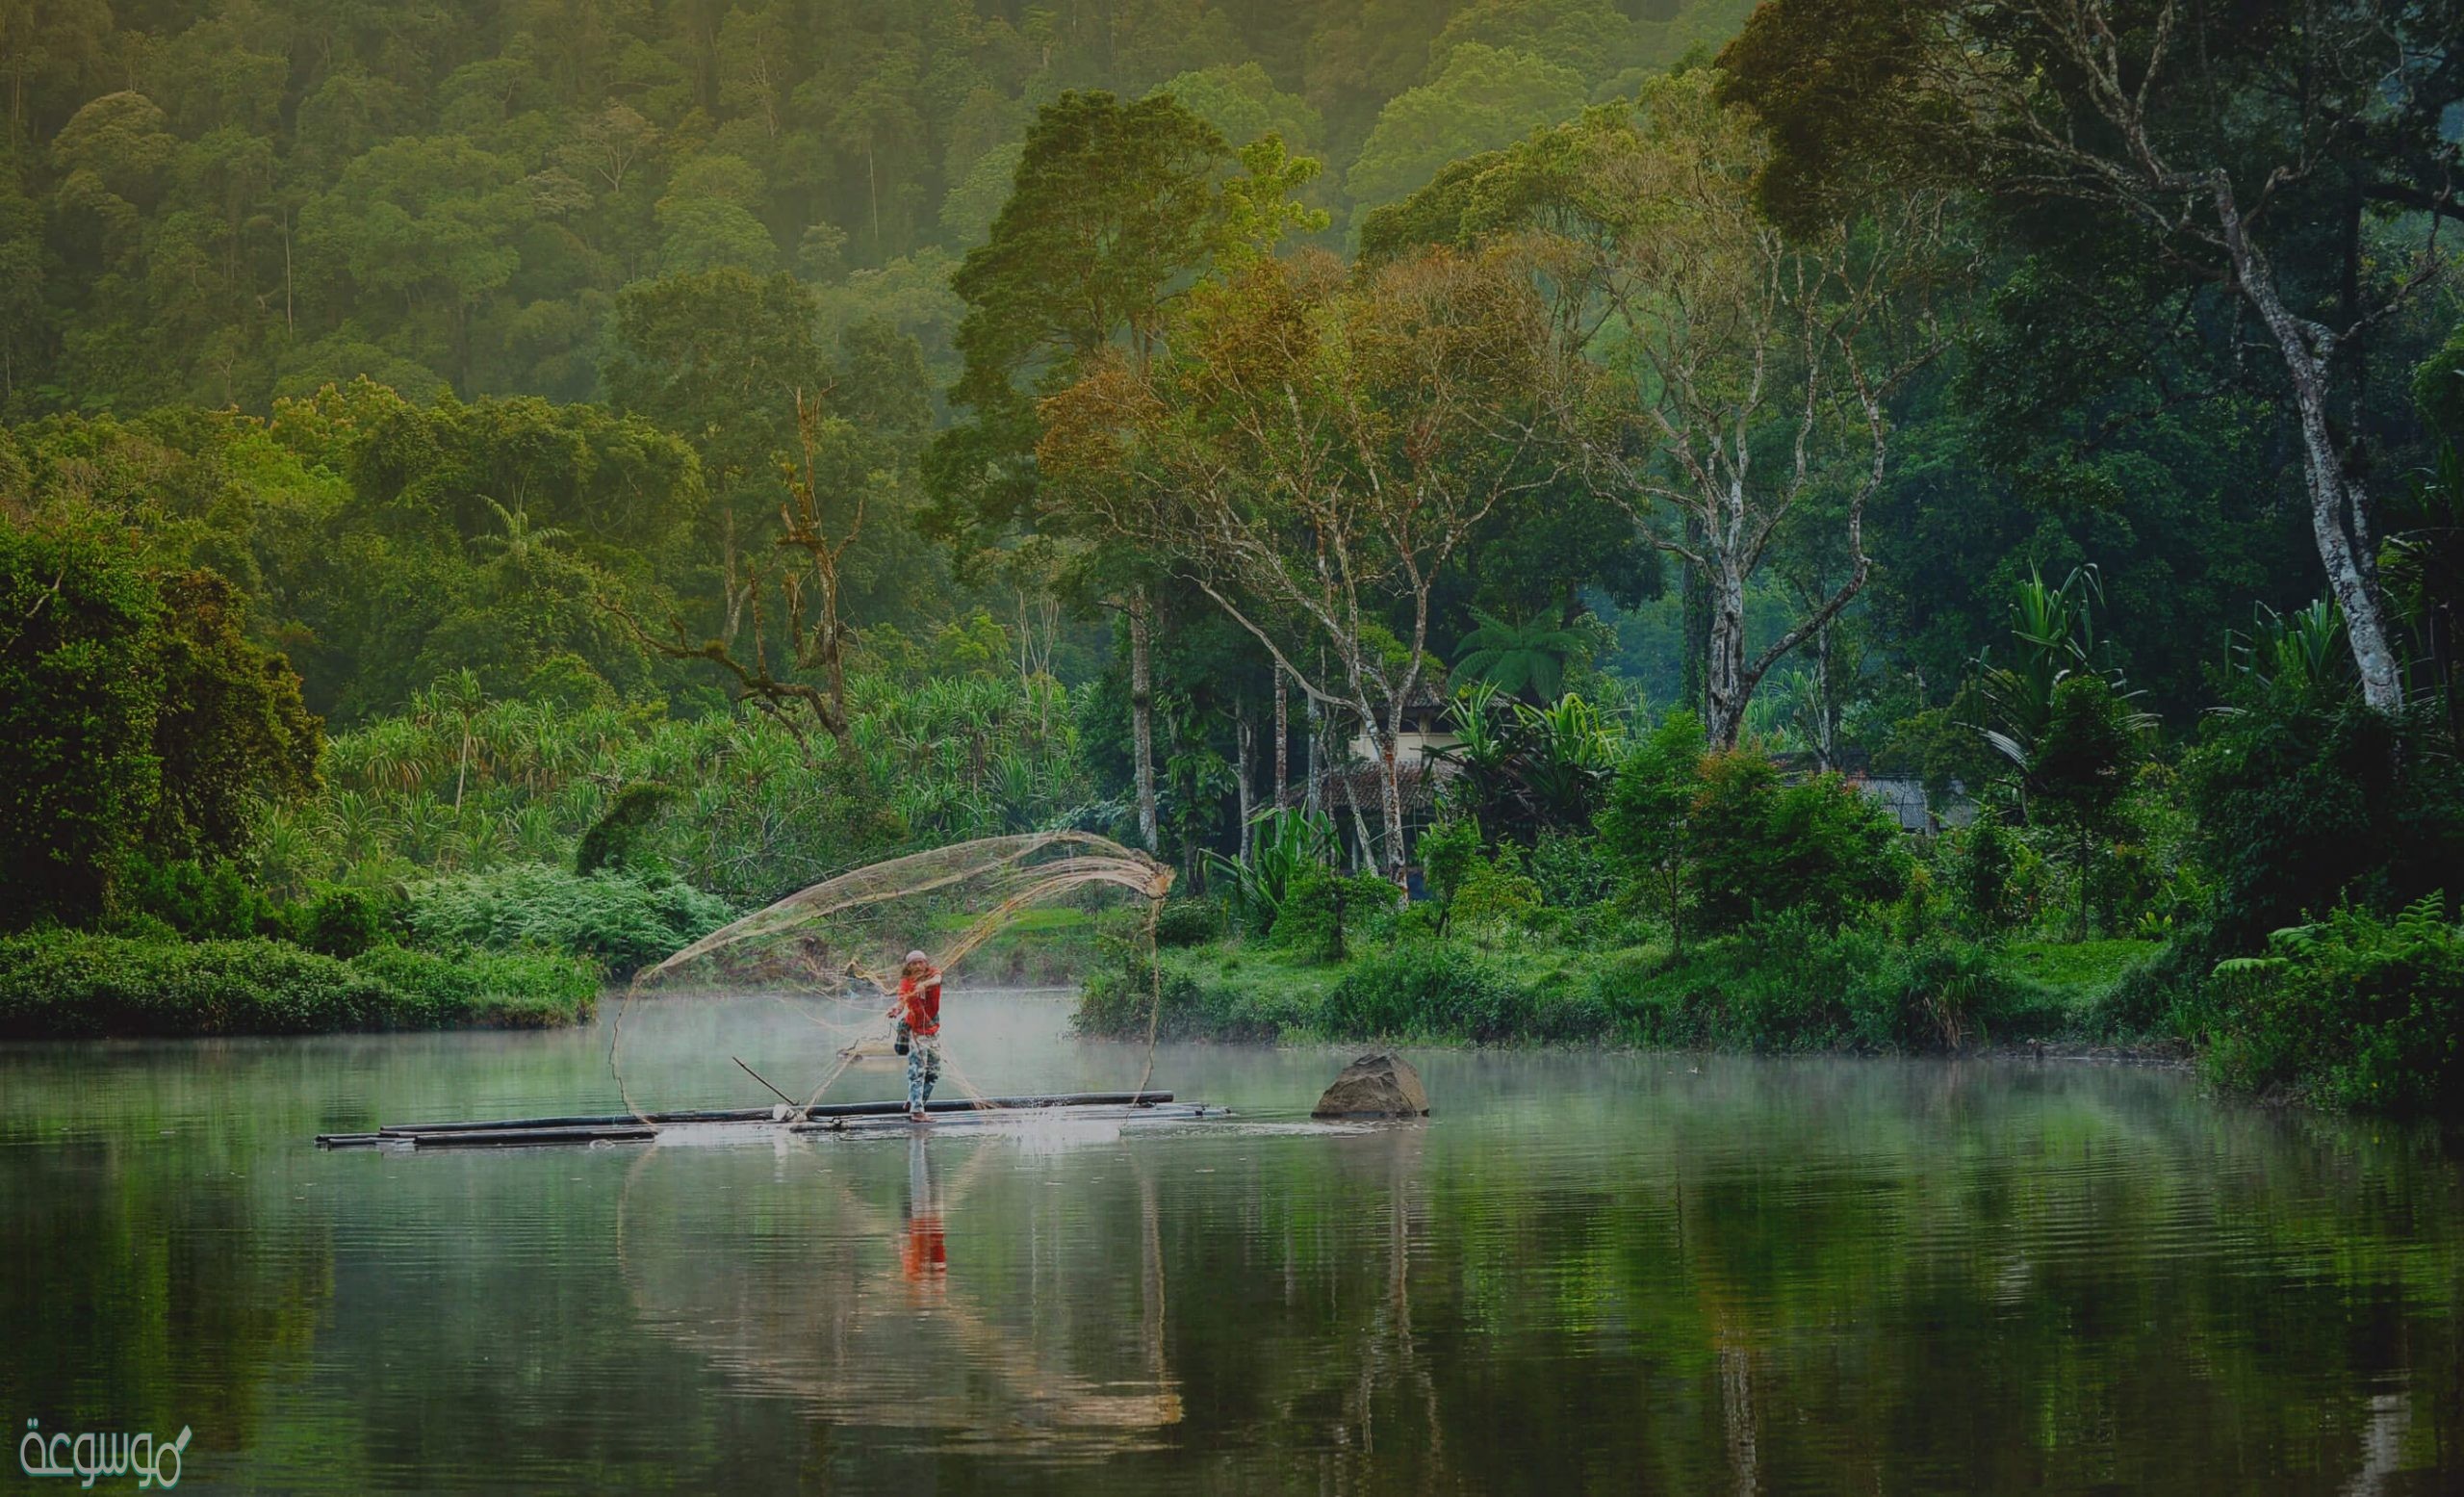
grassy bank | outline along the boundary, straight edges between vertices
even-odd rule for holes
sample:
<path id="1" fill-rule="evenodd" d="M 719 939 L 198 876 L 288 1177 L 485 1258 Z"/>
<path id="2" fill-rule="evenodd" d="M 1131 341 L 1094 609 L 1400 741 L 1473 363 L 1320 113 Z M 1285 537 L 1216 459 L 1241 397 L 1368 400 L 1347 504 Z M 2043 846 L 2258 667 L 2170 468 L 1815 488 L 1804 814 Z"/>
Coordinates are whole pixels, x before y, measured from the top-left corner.
<path id="1" fill-rule="evenodd" d="M 1345 961 L 1323 962 L 1265 942 L 1214 943 L 1162 953 L 1162 1030 L 1172 1037 L 1236 1040 L 1333 1039 L 1492 1044 L 1596 1044 L 1782 1051 L 1924 1052 L 2016 1043 L 2104 1038 L 2099 1020 L 2108 995 L 2126 971 L 2160 949 L 2144 941 L 1983 945 L 1943 938 L 1903 943 L 1877 930 L 1832 931 L 1782 918 L 1673 954 L 1664 942 L 1593 950 L 1412 936 L 1356 948 Z M 1151 991 L 1143 965 L 1115 965 L 1088 981 L 1077 1017 L 1082 1031 L 1104 1035 L 1143 1035 Z"/>
<path id="2" fill-rule="evenodd" d="M 351 1029 L 428 1029 L 459 1026 L 541 1027 L 573 1022 L 592 1012 L 600 981 L 591 965 L 572 957 L 536 953 L 438 953 L 386 945 L 343 960 L 270 939 L 165 942 L 89 933 L 43 932 L 0 940 L 0 1037 L 19 1039 L 309 1033 Z"/>

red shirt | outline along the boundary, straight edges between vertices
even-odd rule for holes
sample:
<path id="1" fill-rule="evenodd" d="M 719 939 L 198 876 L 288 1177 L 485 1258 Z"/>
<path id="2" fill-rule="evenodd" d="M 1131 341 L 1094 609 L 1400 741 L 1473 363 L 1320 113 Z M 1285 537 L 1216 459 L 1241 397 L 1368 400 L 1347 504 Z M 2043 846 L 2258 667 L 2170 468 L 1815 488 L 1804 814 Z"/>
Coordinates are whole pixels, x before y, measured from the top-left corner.
<path id="1" fill-rule="evenodd" d="M 902 977 L 899 992 L 903 1019 L 912 1033 L 927 1036 L 937 1035 L 942 984 L 938 972 L 933 972 L 920 981 L 911 977 Z"/>
<path id="2" fill-rule="evenodd" d="M 904 1276 L 911 1282 L 948 1272 L 944 1227 L 937 1213 L 911 1218 L 901 1255 Z"/>

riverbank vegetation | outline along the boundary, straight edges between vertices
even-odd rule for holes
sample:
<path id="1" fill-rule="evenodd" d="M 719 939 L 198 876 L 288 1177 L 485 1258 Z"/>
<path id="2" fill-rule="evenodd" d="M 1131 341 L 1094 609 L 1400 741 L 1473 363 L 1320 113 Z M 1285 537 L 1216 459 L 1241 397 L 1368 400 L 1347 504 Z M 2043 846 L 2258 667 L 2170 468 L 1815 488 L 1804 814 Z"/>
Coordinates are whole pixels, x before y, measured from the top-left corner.
<path id="1" fill-rule="evenodd" d="M 0 787 L 8 1033 L 196 1032 L 548 1019 L 736 915 L 863 864 L 981 836 L 1069 827 L 1116 836 L 1177 869 L 1159 973 L 1081 911 L 1006 932 L 981 960 L 1023 981 L 1091 968 L 1083 1023 L 1126 1032 L 1159 979 L 1173 1032 L 1910 1051 L 2050 1042 L 2184 1048 L 2231 1086 L 2356 1107 L 2453 1112 L 2464 743 L 2455 680 L 2464 588 L 2464 345 L 2444 125 L 2464 82 L 2409 62 L 2464 48 L 2446 11 L 2370 2 L 2311 25 L 2290 11 L 1784 0 L 1647 5 L 1428 0 L 1385 11 L 1130 8 L 1091 30 L 1034 13 L 631 15 L 551 38 L 516 7 L 379 37 L 279 4 L 159 17 L 64 13 L 0 38 L 14 88 L 0 146 L 0 727 L 21 765 Z"/>

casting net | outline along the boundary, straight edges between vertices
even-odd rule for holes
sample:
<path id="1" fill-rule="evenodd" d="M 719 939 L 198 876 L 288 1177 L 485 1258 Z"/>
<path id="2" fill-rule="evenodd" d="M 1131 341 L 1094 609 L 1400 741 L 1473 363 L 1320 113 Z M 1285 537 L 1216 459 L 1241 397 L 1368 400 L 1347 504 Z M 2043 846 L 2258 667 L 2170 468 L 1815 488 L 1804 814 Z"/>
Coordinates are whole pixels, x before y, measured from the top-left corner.
<path id="1" fill-rule="evenodd" d="M 610 1031 L 608 1062 L 627 1109 L 642 1119 L 663 1110 L 710 1105 L 713 1097 L 742 1097 L 750 1077 L 773 1102 L 808 1108 L 860 1067 L 881 1077 L 880 1096 L 904 1095 L 890 1047 L 895 1024 L 886 1013 L 906 952 L 924 949 L 950 986 L 1022 986 L 1074 977 L 1107 936 L 1143 942 L 1151 968 L 1153 921 L 1173 878 L 1168 866 L 1092 833 L 1060 831 L 971 840 L 871 865 L 806 888 L 705 937 L 639 974 L 629 988 Z M 984 1096 L 966 1074 L 967 1043 L 944 1030 L 941 1096 Z M 747 1028 L 740 1002 L 720 1013 L 695 999 L 759 994 L 777 1005 L 769 1028 Z M 1142 1091 L 1151 1077 L 1154 1014 L 1150 1003 L 1147 1047 L 1135 1083 Z"/>

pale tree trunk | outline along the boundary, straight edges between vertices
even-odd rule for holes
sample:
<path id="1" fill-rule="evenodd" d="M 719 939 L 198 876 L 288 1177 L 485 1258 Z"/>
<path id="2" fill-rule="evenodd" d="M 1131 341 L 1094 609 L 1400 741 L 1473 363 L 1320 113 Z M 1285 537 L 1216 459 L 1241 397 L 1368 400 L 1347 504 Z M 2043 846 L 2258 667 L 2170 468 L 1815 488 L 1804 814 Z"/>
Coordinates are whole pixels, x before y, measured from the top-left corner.
<path id="1" fill-rule="evenodd" d="M 1307 813 L 1313 815 L 1323 812 L 1322 769 L 1320 739 L 1322 732 L 1322 707 L 1313 696 L 1305 700 L 1304 787 L 1304 803 Z"/>
<path id="2" fill-rule="evenodd" d="M 1345 778 L 1345 800 L 1354 830 L 1355 838 L 1354 871 L 1367 872 L 1374 868 L 1373 837 L 1362 810 L 1357 792 L 1357 776 L 1348 772 Z"/>
<path id="3" fill-rule="evenodd" d="M 1240 710 L 1236 719 L 1236 776 L 1237 814 L 1240 821 L 1238 857 L 1245 865 L 1249 861 L 1253 841 L 1251 787 L 1254 730 L 1245 703 Z"/>
<path id="4" fill-rule="evenodd" d="M 1714 553 L 1716 566 L 1708 581 L 1708 632 L 1704 686 L 1707 738 L 1714 748 L 1725 749 L 1736 746 L 1754 685 L 1747 673 L 1745 628 L 1745 581 L 1733 553 L 1723 547 Z"/>
<path id="5" fill-rule="evenodd" d="M 1836 767 L 1839 717 L 1832 678 L 1832 630 L 1827 622 L 1817 630 L 1815 636 L 1816 737 L 1814 746 L 1819 769 L 1827 774 Z"/>
<path id="6" fill-rule="evenodd" d="M 1273 672 L 1274 736 L 1273 781 L 1275 805 L 1279 810 L 1284 802 L 1288 786 L 1288 699 L 1286 676 L 1278 661 Z"/>
<path id="7" fill-rule="evenodd" d="M 1160 835 L 1153 754 L 1150 604 L 1143 587 L 1132 592 L 1127 606 L 1131 650 L 1131 698 L 1135 788 L 1139 833 L 1143 849 L 1152 855 L 1160 852 Z"/>
<path id="8" fill-rule="evenodd" d="M 1405 879 L 1405 841 L 1399 745 L 1402 709 L 1399 705 L 1392 710 L 1393 717 L 1383 734 L 1376 734 L 1380 775 L 1381 806 L 1385 842 L 1380 871 L 1400 890 Z"/>
<path id="9" fill-rule="evenodd" d="M 2348 636 L 2366 703 L 2376 710 L 2393 711 L 2403 703 L 2400 667 L 2388 636 L 2378 598 L 2369 574 L 2367 496 L 2348 473 L 2328 423 L 2329 371 L 2338 340 L 2328 329 L 2294 315 L 2284 304 L 2265 255 L 2247 237 L 2228 182 L 2219 173 L 2215 196 L 2238 288 L 2275 339 L 2290 377 L 2302 434 L 2314 540 L 2332 591 L 2345 615 Z"/>

